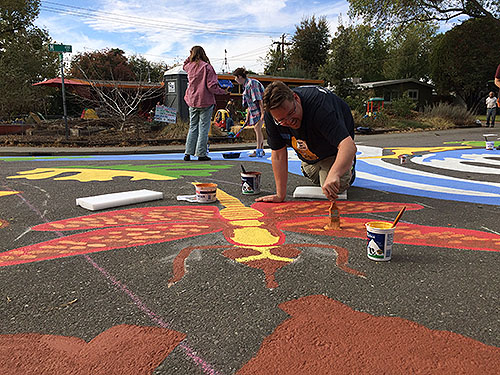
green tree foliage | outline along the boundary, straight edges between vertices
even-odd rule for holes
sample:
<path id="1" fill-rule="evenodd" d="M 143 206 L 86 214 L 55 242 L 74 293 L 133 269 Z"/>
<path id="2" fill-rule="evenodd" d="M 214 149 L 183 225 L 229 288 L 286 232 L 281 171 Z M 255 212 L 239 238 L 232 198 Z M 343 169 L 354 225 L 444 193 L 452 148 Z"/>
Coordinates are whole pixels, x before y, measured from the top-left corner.
<path id="1" fill-rule="evenodd" d="M 439 93 L 445 93 L 454 92 L 466 102 L 468 109 L 474 110 L 486 94 L 488 81 L 493 80 L 497 66 L 500 62 L 500 25 L 494 20 L 484 18 L 469 20 L 445 33 L 437 41 L 431 56 L 431 76 Z"/>
<path id="2" fill-rule="evenodd" d="M 285 76 L 284 71 L 289 64 L 289 54 L 286 49 L 283 57 L 282 52 L 280 46 L 276 46 L 278 47 L 272 48 L 268 51 L 264 60 L 264 74 L 268 75 L 281 76 Z"/>
<path id="3" fill-rule="evenodd" d="M 472 18 L 487 18 L 500 22 L 500 2 L 496 0 L 406 0 L 402 1 L 396 0 L 348 0 L 350 5 L 350 14 L 353 16 L 360 16 L 369 22 L 376 22 L 381 26 L 390 26 L 409 22 L 448 21 L 460 16 L 468 16 Z"/>
<path id="4" fill-rule="evenodd" d="M 382 71 L 383 62 L 387 55 L 385 43 L 382 38 L 382 34 L 374 28 L 369 25 L 347 26 L 340 24 L 330 46 L 330 52 L 327 63 L 320 68 L 320 77 L 335 87 L 337 94 L 342 97 L 346 98 L 353 95 L 355 90 L 355 86 L 352 80 L 359 78 L 364 82 L 379 80 L 384 78 Z"/>
<path id="5" fill-rule="evenodd" d="M 383 61 L 388 57 L 387 44 L 381 31 L 368 24 L 353 26 L 349 27 L 351 35 L 351 54 L 353 58 L 352 65 L 353 71 L 351 77 L 360 77 L 363 82 L 368 82 L 381 80 L 385 79 L 382 69 L 383 65 Z"/>
<path id="6" fill-rule="evenodd" d="M 383 66 L 385 79 L 397 79 L 408 78 L 423 79 L 428 80 L 430 73 L 430 56 L 437 30 L 436 23 L 414 23 L 416 22 L 394 28 L 387 42 L 388 47 L 387 52 L 389 58 L 385 60 Z"/>
<path id="7" fill-rule="evenodd" d="M 352 62 L 354 58 L 353 50 L 351 47 L 353 44 L 353 35 L 349 28 L 342 25 L 339 26 L 331 44 L 331 51 L 327 62 L 320 67 L 319 72 L 319 76 L 335 88 L 335 91 L 339 96 L 344 98 L 352 94 L 355 88 L 353 82 L 348 78 L 352 77 Z"/>
<path id="8" fill-rule="evenodd" d="M 42 110 L 44 103 L 39 93 L 45 89 L 38 87 L 33 87 L 32 84 L 47 78 L 52 78 L 57 75 L 58 61 L 58 55 L 48 51 L 48 45 L 51 41 L 47 32 L 34 26 L 33 22 L 39 14 L 39 0 L 5 0 L 0 8 L 0 116 L 7 118 L 32 111 Z"/>
<path id="9" fill-rule="evenodd" d="M 93 80 L 133 81 L 137 78 L 130 65 L 127 58 L 121 49 L 114 48 L 112 49 L 105 49 L 101 51 L 96 51 L 81 53 L 72 58 L 69 75 L 72 77 Z"/>
<path id="10" fill-rule="evenodd" d="M 329 40 L 330 36 L 327 22 L 325 17 L 319 17 L 317 20 L 315 16 L 301 20 L 300 25 L 296 26 L 296 30 L 292 38 L 292 46 L 290 50 L 290 66 L 304 71 L 307 78 L 318 78 L 318 68 L 326 62 L 328 51 Z"/>
<path id="11" fill-rule="evenodd" d="M 161 63 L 157 63 L 149 61 L 142 56 L 133 55 L 128 59 L 128 63 L 135 76 L 138 81 L 155 82 L 162 82 L 165 71 L 169 69 L 168 65 Z"/>
<path id="12" fill-rule="evenodd" d="M 269 50 L 264 61 L 264 74 L 282 77 L 295 77 L 300 78 L 309 77 L 308 72 L 301 66 L 295 65 L 290 62 L 290 54 L 285 48 L 283 57 L 280 47 Z"/>

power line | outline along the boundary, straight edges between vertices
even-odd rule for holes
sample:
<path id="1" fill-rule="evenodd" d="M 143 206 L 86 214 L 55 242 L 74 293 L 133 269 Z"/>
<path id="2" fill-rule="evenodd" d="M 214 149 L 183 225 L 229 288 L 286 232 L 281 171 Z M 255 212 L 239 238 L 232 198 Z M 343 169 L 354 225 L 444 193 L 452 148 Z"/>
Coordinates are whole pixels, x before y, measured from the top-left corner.
<path id="1" fill-rule="evenodd" d="M 260 32 L 256 31 L 252 32 L 237 29 L 219 28 L 203 25 L 198 26 L 174 21 L 169 21 L 168 25 L 159 21 L 135 16 L 125 15 L 110 12 L 100 11 L 93 9 L 67 5 L 49 1 L 42 1 L 41 10 L 52 13 L 73 15 L 73 16 L 95 20 L 101 20 L 124 23 L 128 25 L 151 27 L 170 30 L 177 30 L 210 34 L 233 35 L 238 35 L 247 37 L 268 35 L 277 35 L 277 32 Z M 50 4 L 49 6 L 44 4 Z"/>

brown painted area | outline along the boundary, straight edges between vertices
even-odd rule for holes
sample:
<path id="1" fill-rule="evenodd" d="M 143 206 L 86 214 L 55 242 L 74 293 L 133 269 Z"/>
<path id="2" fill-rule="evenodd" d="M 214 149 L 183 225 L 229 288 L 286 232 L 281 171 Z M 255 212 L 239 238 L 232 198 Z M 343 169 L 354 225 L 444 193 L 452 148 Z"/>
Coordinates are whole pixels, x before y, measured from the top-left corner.
<path id="1" fill-rule="evenodd" d="M 275 288 L 279 286 L 275 279 L 275 272 L 279 269 L 290 264 L 290 262 L 268 259 L 262 259 L 258 260 L 255 260 L 242 263 L 253 268 L 261 269 L 265 273 L 266 288 Z M 300 253 L 300 251 L 291 246 L 286 245 L 282 245 L 271 250 L 271 254 L 289 258 L 296 258 Z M 245 248 L 233 248 L 222 253 L 227 257 L 234 259 L 242 257 L 246 257 L 259 254 L 257 251 Z"/>
<path id="2" fill-rule="evenodd" d="M 401 318 L 387 317 L 378 317 L 365 313 L 356 311 L 341 303 L 321 295 L 314 295 L 283 303 L 278 306 L 292 317 L 279 325 L 272 334 L 265 339 L 256 355 L 237 372 L 241 375 L 260 374 L 288 375 L 293 374 L 478 374 L 500 374 L 500 348 L 489 346 L 461 335 L 446 331 L 432 330 L 416 323 Z"/>
<path id="3" fill-rule="evenodd" d="M 5 375 L 45 374 L 98 375 L 126 375 L 151 374 L 177 345 L 185 338 L 185 334 L 163 328 L 120 325 L 111 328 L 100 334 L 88 343 L 80 338 L 30 333 L 24 334 L 0 335 L 0 374 Z"/>

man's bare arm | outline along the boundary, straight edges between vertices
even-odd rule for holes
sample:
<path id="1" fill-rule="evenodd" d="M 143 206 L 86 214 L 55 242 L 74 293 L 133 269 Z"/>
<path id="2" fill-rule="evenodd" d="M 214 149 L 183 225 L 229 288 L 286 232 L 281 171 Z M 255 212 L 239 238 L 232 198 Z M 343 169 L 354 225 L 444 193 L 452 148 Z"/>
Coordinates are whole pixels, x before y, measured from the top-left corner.
<path id="1" fill-rule="evenodd" d="M 271 158 L 273 171 L 275 180 L 276 190 L 276 194 L 272 195 L 265 196 L 257 198 L 256 201 L 273 202 L 281 202 L 285 200 L 286 196 L 287 185 L 288 171 L 288 152 L 286 146 L 281 149 L 277 150 L 272 150 Z"/>

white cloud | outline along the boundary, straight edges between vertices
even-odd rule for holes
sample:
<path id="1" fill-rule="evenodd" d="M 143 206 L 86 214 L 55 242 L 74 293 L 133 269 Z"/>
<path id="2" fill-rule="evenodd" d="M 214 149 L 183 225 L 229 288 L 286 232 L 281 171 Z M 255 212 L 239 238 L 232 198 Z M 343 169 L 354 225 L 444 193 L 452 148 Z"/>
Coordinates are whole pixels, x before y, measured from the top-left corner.
<path id="1" fill-rule="evenodd" d="M 302 19 L 312 16 L 327 16 L 332 32 L 336 29 L 338 13 L 346 14 L 348 6 L 346 1 L 332 2 L 325 0 L 310 3 L 281 0 L 216 0 L 209 2 L 205 0 L 173 0 L 165 1 L 141 0 L 104 0 L 99 2 L 82 0 L 74 3 L 74 8 L 64 5 L 60 8 L 79 15 L 57 14 L 42 5 L 42 11 L 37 25 L 45 25 L 53 39 L 73 46 L 73 52 L 80 52 L 109 48 L 120 48 L 129 55 L 136 54 L 143 55 L 148 59 L 154 61 L 163 61 L 169 64 L 184 61 L 192 45 L 203 45 L 216 70 L 221 70 L 224 60 L 224 50 L 227 50 L 228 63 L 231 70 L 242 65 L 259 73 L 263 70 L 262 61 L 273 41 L 277 41 L 281 34 L 285 33 L 291 36 Z"/>

